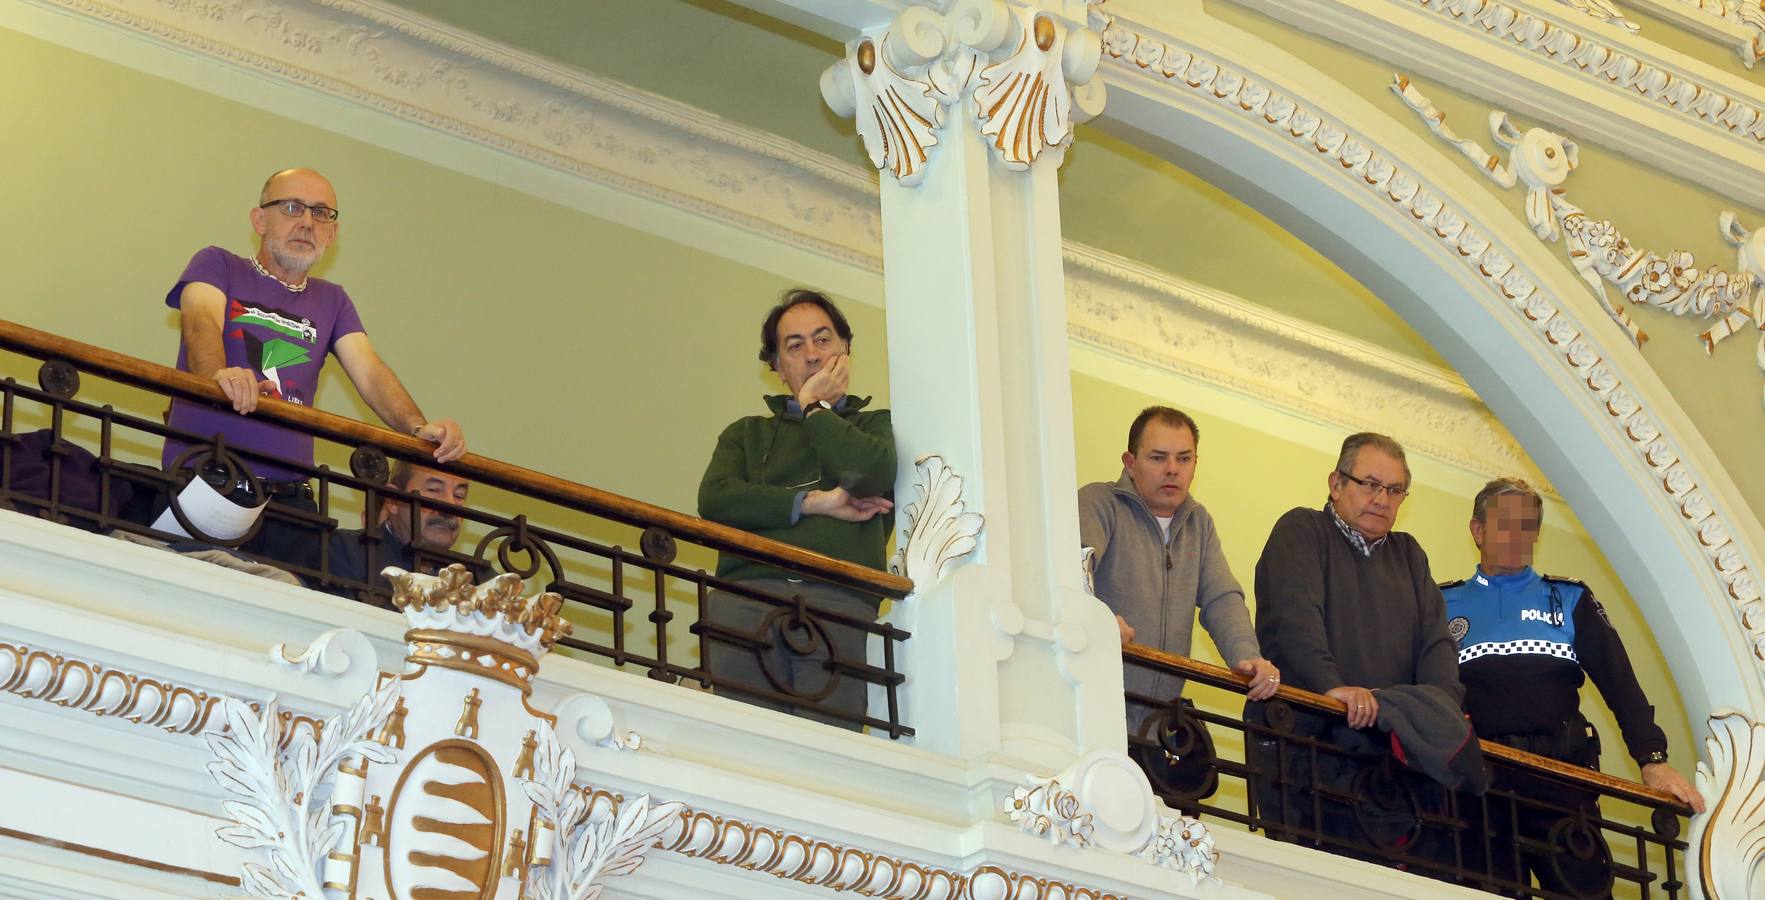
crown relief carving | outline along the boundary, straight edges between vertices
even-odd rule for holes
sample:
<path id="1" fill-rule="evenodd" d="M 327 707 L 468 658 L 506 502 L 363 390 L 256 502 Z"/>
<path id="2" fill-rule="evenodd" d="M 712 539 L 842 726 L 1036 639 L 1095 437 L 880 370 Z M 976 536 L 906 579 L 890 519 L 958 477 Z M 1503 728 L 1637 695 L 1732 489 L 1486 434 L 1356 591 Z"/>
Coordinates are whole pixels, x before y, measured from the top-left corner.
<path id="1" fill-rule="evenodd" d="M 853 118 L 871 163 L 910 188 L 922 181 L 953 109 L 976 118 L 994 160 L 1009 170 L 1024 171 L 1046 152 L 1054 151 L 1056 163 L 1072 140 L 1074 126 L 1102 112 L 1104 87 L 1093 79 L 1100 58 L 1101 40 L 1096 31 L 1045 10 L 1005 0 L 945 0 L 936 6 L 912 6 L 903 10 L 886 28 L 849 42 L 846 57 L 823 72 L 820 82 L 824 100 L 838 115 Z"/>
<path id="2" fill-rule="evenodd" d="M 1737 247 L 1737 266 L 1734 274 L 1714 266 L 1699 270 L 1692 252 L 1676 249 L 1663 254 L 1634 246 L 1610 219 L 1595 219 L 1569 199 L 1564 183 L 1580 163 L 1577 142 L 1542 128 L 1519 129 L 1504 112 L 1491 112 L 1490 125 L 1496 143 L 1509 151 L 1506 164 L 1474 141 L 1460 137 L 1446 125 L 1444 115 L 1400 73 L 1390 87 L 1440 137 L 1477 165 L 1478 171 L 1503 188 L 1526 186 L 1525 214 L 1533 231 L 1542 241 L 1563 243 L 1569 261 L 1611 317 L 1639 347 L 1649 337 L 1628 315 L 1624 302 L 1714 322 L 1698 335 L 1708 354 L 1725 339 L 1746 329 L 1748 321 L 1765 312 L 1765 235 L 1745 229 L 1731 211 L 1720 214 L 1719 225 L 1726 241 Z M 1761 323 L 1762 334 L 1755 356 L 1765 372 L 1765 323 Z M 1622 291 L 1622 298 L 1614 302 L 1606 286 Z"/>

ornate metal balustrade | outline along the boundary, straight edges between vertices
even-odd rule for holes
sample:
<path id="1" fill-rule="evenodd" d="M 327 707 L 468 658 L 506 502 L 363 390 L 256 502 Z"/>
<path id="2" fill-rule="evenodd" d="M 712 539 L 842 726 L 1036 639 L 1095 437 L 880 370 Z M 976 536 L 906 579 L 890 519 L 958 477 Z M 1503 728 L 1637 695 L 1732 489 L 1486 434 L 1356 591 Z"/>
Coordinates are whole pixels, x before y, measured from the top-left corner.
<path id="1" fill-rule="evenodd" d="M 382 578 L 352 579 L 336 571 L 327 543 L 340 526 L 331 512 L 361 505 L 364 523 L 377 523 L 383 503 L 404 501 L 412 518 L 411 535 L 421 535 L 418 506 L 463 520 L 460 534 L 483 533 L 477 541 L 453 549 L 412 540 L 411 551 L 421 566 L 461 563 L 482 576 L 510 571 L 566 598 L 577 635 L 557 643 L 672 683 L 695 682 L 719 693 L 747 697 L 828 721 L 867 726 L 896 738 L 914 733 L 900 717 L 896 693 L 906 677 L 897 667 L 899 645 L 910 635 L 887 624 L 815 610 L 799 596 L 766 594 L 676 562 L 678 542 L 749 559 L 874 597 L 903 598 L 913 589 L 909 580 L 472 453 L 443 466 L 432 462 L 433 446 L 415 438 L 302 406 L 265 397 L 254 414 L 349 451 L 350 471 L 296 464 L 230 445 L 222 437 L 171 430 L 159 417 L 128 412 L 80 398 L 83 375 L 225 410 L 232 408 L 213 381 L 0 319 L 0 347 L 39 361 L 35 388 L 11 376 L 0 379 L 0 506 L 95 531 L 135 534 L 171 543 L 189 538 L 154 529 L 124 509 L 126 496 L 140 509 L 168 503 L 181 526 L 199 542 L 271 563 L 239 549 L 269 519 L 310 530 L 319 548 L 317 568 L 276 562 L 309 586 L 390 608 L 390 585 Z M 761 653 L 782 645 L 791 656 L 813 659 L 828 673 L 823 685 L 795 690 L 763 664 L 771 688 L 736 683 L 679 657 L 685 641 L 697 643 L 701 660 L 715 641 Z M 176 495 L 192 473 L 207 474 L 212 484 L 245 486 L 253 496 L 270 500 L 262 519 L 234 541 L 203 535 L 179 507 Z M 510 492 L 523 509 L 511 516 L 428 497 L 387 485 L 389 458 L 416 463 Z M 771 609 L 752 633 L 699 621 L 688 629 L 670 628 L 680 608 L 703 603 L 714 590 L 758 601 Z M 310 479 L 317 513 L 278 501 L 247 463 L 267 463 Z M 857 679 L 884 701 L 858 718 L 829 704 L 835 685 Z M 164 469 L 125 461 L 120 447 L 158 446 L 169 436 L 192 446 Z M 881 659 L 842 659 L 828 638 L 829 626 L 863 630 Z M 635 551 L 584 535 L 622 526 L 641 530 Z M 390 556 L 367 528 L 367 573 L 377 573 Z M 27 451 L 37 463 L 28 486 L 21 482 Z M 633 638 L 648 622 L 655 643 Z M 74 433 L 94 430 L 97 436 L 85 447 Z"/>
<path id="2" fill-rule="evenodd" d="M 1495 779 L 1485 795 L 1449 791 L 1394 759 L 1387 734 L 1375 729 L 1357 731 L 1346 726 L 1342 702 L 1284 685 L 1270 701 L 1245 704 L 1241 716 L 1129 692 L 1129 751 L 1166 805 L 1190 815 L 1235 823 L 1274 839 L 1307 845 L 1510 896 L 1568 898 L 1685 896 L 1683 820 L 1691 811 L 1668 794 L 1584 768 L 1486 741 L 1480 745 Z M 1243 693 L 1245 680 L 1224 668 L 1136 645 L 1123 648 L 1128 671 L 1151 672 Z"/>

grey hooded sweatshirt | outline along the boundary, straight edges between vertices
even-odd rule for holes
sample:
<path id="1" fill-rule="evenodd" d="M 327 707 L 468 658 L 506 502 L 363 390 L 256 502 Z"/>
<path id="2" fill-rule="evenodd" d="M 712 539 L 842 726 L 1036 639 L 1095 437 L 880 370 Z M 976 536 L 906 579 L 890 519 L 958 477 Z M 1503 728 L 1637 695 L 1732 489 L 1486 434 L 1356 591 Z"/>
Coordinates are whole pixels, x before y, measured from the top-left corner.
<path id="1" fill-rule="evenodd" d="M 1262 656 L 1241 586 L 1230 571 L 1209 512 L 1191 495 L 1174 511 L 1167 544 L 1155 517 L 1137 492 L 1126 470 L 1116 483 L 1099 482 L 1086 485 L 1078 493 L 1081 544 L 1095 549 L 1093 568 L 1096 595 L 1135 629 L 1135 642 L 1180 655 L 1190 655 L 1196 612 L 1228 665 Z M 1126 690 L 1162 700 L 1175 699 L 1182 692 L 1184 680 L 1136 668 L 1125 671 Z"/>

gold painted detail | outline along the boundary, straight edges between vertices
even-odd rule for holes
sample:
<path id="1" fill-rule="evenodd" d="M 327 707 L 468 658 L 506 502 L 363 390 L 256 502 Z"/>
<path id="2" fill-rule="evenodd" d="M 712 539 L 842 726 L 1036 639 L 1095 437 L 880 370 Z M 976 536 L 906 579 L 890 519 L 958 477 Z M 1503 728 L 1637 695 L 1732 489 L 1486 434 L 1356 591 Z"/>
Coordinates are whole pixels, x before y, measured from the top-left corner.
<path id="1" fill-rule="evenodd" d="M 454 729 L 456 736 L 477 740 L 479 735 L 478 722 L 478 713 L 482 703 L 479 688 L 472 688 L 464 699 L 462 711 Z"/>
<path id="2" fill-rule="evenodd" d="M 233 823 L 215 830 L 217 838 L 240 849 L 266 854 L 269 866 L 257 861 L 243 863 L 241 883 L 249 894 L 260 897 L 325 896 L 325 882 L 340 884 L 354 879 L 354 866 L 333 866 L 329 855 L 343 823 L 323 825 L 343 760 L 354 758 L 366 763 L 385 764 L 395 761 L 394 753 L 369 738 L 392 711 L 400 682 L 390 679 L 377 690 L 363 695 L 350 709 L 325 721 L 319 733 L 288 726 L 273 698 L 258 711 L 236 698 L 225 698 L 221 705 L 225 728 L 204 735 L 214 758 L 207 769 L 219 786 L 234 797 L 223 805 Z"/>
<path id="3" fill-rule="evenodd" d="M 1707 805 L 1708 814 L 1692 818 L 1689 840 L 1695 865 L 1687 865 L 1688 896 L 1713 900 L 1737 900 L 1765 895 L 1765 848 L 1759 837 L 1765 833 L 1765 723 L 1756 723 L 1733 710 L 1721 710 L 1706 721 L 1710 732 L 1704 739 L 1707 761 L 1697 763 L 1694 780 Z"/>
<path id="4" fill-rule="evenodd" d="M 197 735 L 209 730 L 216 710 L 226 697 L 202 689 L 107 667 L 101 664 L 23 645 L 0 642 L 0 690 L 27 699 L 43 701 L 65 708 L 89 712 L 100 717 L 112 717 L 176 734 Z M 279 709 L 283 745 L 301 728 L 317 737 L 322 724 L 315 717 Z M 262 706 L 252 700 L 247 705 L 254 713 Z"/>
<path id="5" fill-rule="evenodd" d="M 406 766 L 394 789 L 387 813 L 389 840 L 384 856 L 386 882 L 394 896 L 411 900 L 486 900 L 494 894 L 499 878 L 505 823 L 503 780 L 494 761 L 475 742 L 453 739 L 429 745 Z M 425 872 L 446 872 L 479 887 L 473 890 L 448 890 L 429 886 L 435 882 L 456 883 L 453 878 L 438 878 Z"/>
<path id="6" fill-rule="evenodd" d="M 468 636 L 483 637 L 501 646 L 497 652 L 508 654 L 512 648 L 530 660 L 549 651 L 558 638 L 570 634 L 573 626 L 560 615 L 563 599 L 556 592 L 545 592 L 526 599 L 521 596 L 526 584 L 519 576 L 506 572 L 476 586 L 463 565 L 451 564 L 433 577 L 392 568 L 386 570 L 394 585 L 393 602 L 414 624 L 436 618 L 455 640 Z M 479 633 L 488 626 L 491 635 Z M 529 676 L 534 665 L 529 661 Z"/>

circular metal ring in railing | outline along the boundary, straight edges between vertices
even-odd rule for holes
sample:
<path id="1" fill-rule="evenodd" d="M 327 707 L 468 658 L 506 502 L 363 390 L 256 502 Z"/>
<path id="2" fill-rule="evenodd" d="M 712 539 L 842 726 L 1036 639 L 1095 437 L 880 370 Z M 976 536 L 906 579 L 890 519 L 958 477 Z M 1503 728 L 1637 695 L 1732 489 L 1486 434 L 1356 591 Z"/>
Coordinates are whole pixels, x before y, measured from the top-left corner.
<path id="1" fill-rule="evenodd" d="M 386 455 L 377 447 L 365 445 L 356 448 L 351 454 L 349 462 L 351 472 L 357 477 L 376 484 L 386 484 L 389 480 L 390 467 Z"/>
<path id="2" fill-rule="evenodd" d="M 1421 830 L 1421 804 L 1409 783 L 1389 765 L 1374 765 L 1363 768 L 1353 779 L 1353 792 L 1356 798 L 1353 807 L 1354 818 L 1362 834 L 1369 843 L 1384 851 L 1399 854 L 1407 853 L 1414 847 Z"/>
<path id="3" fill-rule="evenodd" d="M 519 515 L 513 524 L 496 529 L 480 540 L 473 551 L 473 557 L 489 563 L 486 552 L 493 541 L 500 541 L 495 552 L 496 567 L 502 572 L 515 574 L 529 581 L 540 571 L 542 563 L 551 573 L 548 590 L 553 590 L 566 581 L 563 568 L 554 551 L 546 541 L 529 533 L 524 515 Z M 513 554 L 526 554 L 525 562 L 518 565 L 513 562 Z"/>
<path id="4" fill-rule="evenodd" d="M 1296 725 L 1296 712 L 1292 705 L 1284 700 L 1274 698 L 1265 702 L 1264 714 L 1265 720 L 1270 727 L 1281 734 L 1292 734 Z"/>
<path id="5" fill-rule="evenodd" d="M 677 549 L 675 541 L 667 530 L 659 526 L 651 526 L 644 529 L 639 542 L 640 549 L 646 559 L 663 564 L 672 563 L 676 557 Z"/>
<path id="6" fill-rule="evenodd" d="M 165 471 L 174 476 L 182 470 L 189 469 L 192 477 L 204 479 L 222 496 L 232 501 L 231 496 L 236 490 L 245 489 L 252 508 L 263 506 L 269 498 L 268 489 L 261 478 L 251 471 L 242 458 L 225 446 L 224 438 L 217 437 L 212 445 L 192 445 L 165 467 Z M 251 540 L 261 529 L 266 519 L 260 514 L 245 533 L 235 539 L 227 540 L 208 534 L 194 524 L 181 507 L 180 498 L 181 490 L 171 490 L 169 494 L 169 509 L 177 522 L 192 539 L 222 547 L 237 548 Z"/>
<path id="7" fill-rule="evenodd" d="M 836 667 L 842 661 L 823 623 L 811 613 L 806 613 L 796 606 L 774 608 L 762 618 L 756 630 L 756 636 L 775 635 L 773 646 L 781 646 L 794 657 L 808 658 L 825 648 L 829 667 Z M 763 672 L 774 688 L 796 699 L 808 702 L 820 701 L 830 696 L 845 676 L 833 668 L 828 668 L 825 682 L 817 690 L 802 690 L 792 685 L 787 674 L 776 670 L 777 662 L 764 643 L 755 648 Z"/>
<path id="8" fill-rule="evenodd" d="M 1676 839 L 1681 831 L 1681 819 L 1678 813 L 1671 809 L 1664 807 L 1658 807 L 1651 813 L 1651 824 L 1655 833 L 1660 837 L 1670 840 Z"/>
<path id="9" fill-rule="evenodd" d="M 1565 815 L 1550 828 L 1547 840 L 1550 847 L 1549 866 L 1559 885 L 1575 897 L 1590 900 L 1610 896 L 1615 879 L 1610 850 L 1596 825 L 1589 821 L 1587 809 L 1580 813 Z"/>
<path id="10" fill-rule="evenodd" d="M 1130 756 L 1134 757 L 1153 784 L 1154 792 L 1164 797 L 1185 800 L 1200 800 L 1212 796 L 1218 786 L 1215 748 L 1204 723 L 1191 714 L 1187 701 L 1178 700 L 1153 712 L 1142 726 L 1142 733 L 1149 733 L 1153 739 L 1151 746 L 1134 742 L 1130 747 Z"/>
<path id="11" fill-rule="evenodd" d="M 68 361 L 57 359 L 49 359 L 42 362 L 38 371 L 38 384 L 42 390 L 62 399 L 70 399 L 76 395 L 80 388 L 80 376 L 78 370 Z"/>

